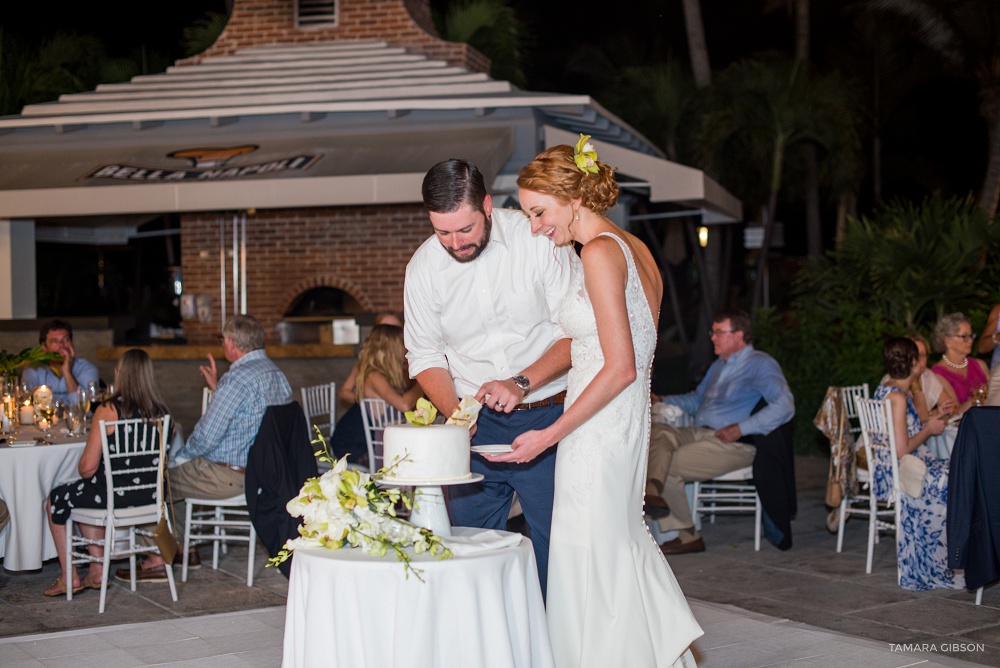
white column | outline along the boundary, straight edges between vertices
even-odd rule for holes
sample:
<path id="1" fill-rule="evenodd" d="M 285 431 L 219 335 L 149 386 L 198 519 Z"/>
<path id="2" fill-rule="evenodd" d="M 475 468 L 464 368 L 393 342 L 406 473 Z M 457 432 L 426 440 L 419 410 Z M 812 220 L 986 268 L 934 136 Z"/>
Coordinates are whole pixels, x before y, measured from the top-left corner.
<path id="1" fill-rule="evenodd" d="M 37 317 L 35 220 L 22 220 L 0 219 L 0 319 L 33 319 Z"/>

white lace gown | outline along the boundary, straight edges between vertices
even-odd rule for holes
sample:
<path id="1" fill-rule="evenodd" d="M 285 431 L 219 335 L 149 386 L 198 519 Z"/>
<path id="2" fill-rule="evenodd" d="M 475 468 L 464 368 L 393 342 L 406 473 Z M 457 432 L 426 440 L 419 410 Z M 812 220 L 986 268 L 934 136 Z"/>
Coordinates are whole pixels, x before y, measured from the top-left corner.
<path id="1" fill-rule="evenodd" d="M 557 456 L 548 577 L 547 618 L 557 668 L 627 666 L 637 668 L 657 666 L 695 666 L 687 647 L 702 633 L 671 570 L 644 522 L 643 507 L 649 431 L 650 372 L 656 337 L 654 322 L 630 250 L 616 235 L 604 233 L 619 242 L 628 264 L 626 299 L 635 352 L 637 379 L 608 405 L 560 442 Z M 572 367 L 568 379 L 567 409 L 604 365 L 594 311 L 579 271 L 573 285 L 559 309 L 560 324 L 572 339 Z"/>

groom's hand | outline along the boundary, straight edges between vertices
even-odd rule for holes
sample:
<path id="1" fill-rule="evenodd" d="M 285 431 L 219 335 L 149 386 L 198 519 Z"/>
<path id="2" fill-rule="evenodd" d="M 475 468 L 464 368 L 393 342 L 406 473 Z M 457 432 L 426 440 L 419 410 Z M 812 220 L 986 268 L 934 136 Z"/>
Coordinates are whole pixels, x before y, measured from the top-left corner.
<path id="1" fill-rule="evenodd" d="M 522 391 L 511 379 L 490 381 L 482 385 L 475 395 L 475 399 L 491 409 L 500 412 L 509 413 L 525 398 Z"/>

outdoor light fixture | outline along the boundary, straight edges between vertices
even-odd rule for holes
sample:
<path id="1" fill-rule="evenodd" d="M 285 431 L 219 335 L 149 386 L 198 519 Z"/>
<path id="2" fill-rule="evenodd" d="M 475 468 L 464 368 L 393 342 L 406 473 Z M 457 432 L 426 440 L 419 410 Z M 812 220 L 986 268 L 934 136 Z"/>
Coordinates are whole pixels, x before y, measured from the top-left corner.
<path id="1" fill-rule="evenodd" d="M 708 242 L 708 227 L 704 226 L 697 227 L 697 230 L 699 243 L 702 248 L 706 247 Z"/>

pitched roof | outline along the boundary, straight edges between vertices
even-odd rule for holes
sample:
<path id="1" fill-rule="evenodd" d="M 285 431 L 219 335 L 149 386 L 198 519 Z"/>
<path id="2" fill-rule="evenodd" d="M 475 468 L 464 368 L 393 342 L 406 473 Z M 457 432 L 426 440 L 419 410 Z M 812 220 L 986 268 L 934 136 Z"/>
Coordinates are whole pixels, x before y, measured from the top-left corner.
<path id="1" fill-rule="evenodd" d="M 654 145 L 587 95 L 529 92 L 479 73 L 375 40 L 245 48 L 232 55 L 208 57 L 196 64 L 171 67 L 162 74 L 139 76 L 126 83 L 99 85 L 95 91 L 60 96 L 59 101 L 26 106 L 20 115 L 0 118 L 0 161 L 9 166 L 0 175 L 0 216 L 70 215 L 79 199 L 82 214 L 130 212 L 144 200 L 172 211 L 229 208 L 236 202 L 258 207 L 377 203 L 391 190 L 396 201 L 419 201 L 419 188 L 413 189 L 414 176 L 426 171 L 444 153 L 468 146 L 471 157 L 490 160 L 488 177 L 514 172 L 542 148 L 540 125 L 591 135 L 597 140 L 656 158 L 664 157 Z M 117 165 L 149 171 L 182 169 L 188 164 L 176 155 L 183 148 L 253 145 L 256 154 L 231 158 L 233 168 L 305 154 L 316 158 L 299 171 L 275 170 L 214 175 L 210 192 L 192 196 L 192 189 L 208 183 L 134 183 L 135 179 L 111 178 L 100 166 Z M 369 187 L 332 188 L 308 182 L 316 178 L 340 179 L 371 175 Z M 393 147 L 404 144 L 416 153 L 423 142 L 427 159 L 402 166 L 392 159 Z M 247 185 L 247 181 L 282 180 L 280 192 Z M 384 180 L 405 167 L 406 187 Z M 728 201 L 719 205 L 730 215 L 739 215 Z M 340 191 L 326 200 L 316 190 Z M 58 199 L 32 190 L 58 191 Z M 304 187 L 312 194 L 306 197 L 295 188 Z M 139 188 L 152 189 L 139 199 Z M 361 137 L 372 138 L 372 149 Z M 98 187 L 102 193 L 83 193 Z"/>

